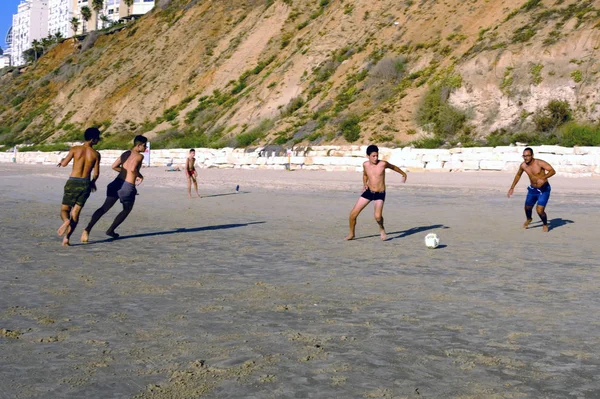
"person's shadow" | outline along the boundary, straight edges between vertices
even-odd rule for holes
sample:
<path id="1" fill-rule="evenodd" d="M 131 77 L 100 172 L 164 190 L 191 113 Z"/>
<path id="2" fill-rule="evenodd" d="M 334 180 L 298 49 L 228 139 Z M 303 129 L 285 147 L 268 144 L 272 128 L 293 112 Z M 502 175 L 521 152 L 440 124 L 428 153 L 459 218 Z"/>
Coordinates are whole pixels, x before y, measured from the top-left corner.
<path id="1" fill-rule="evenodd" d="M 575 223 L 573 220 L 569 220 L 560 218 L 555 218 L 548 221 L 548 223 L 549 231 L 559 227 L 566 226 L 564 225 Z M 538 228 L 543 226 L 541 222 L 537 222 L 534 226 L 529 226 L 529 228 Z"/>
<path id="2" fill-rule="evenodd" d="M 444 229 L 448 229 L 449 227 L 440 224 L 433 225 L 414 227 L 406 230 L 391 232 L 387 233 L 387 239 L 384 241 L 390 241 L 399 238 L 403 238 L 415 234 L 430 230 L 439 228 Z M 369 238 L 376 237 L 380 237 L 379 233 L 378 234 L 371 235 L 355 238 L 353 239 L 356 240 Z M 392 237 L 390 236 L 395 235 Z"/>
<path id="3" fill-rule="evenodd" d="M 246 194 L 251 193 L 247 191 L 238 191 L 237 192 L 225 193 L 219 194 L 203 195 L 199 197 L 201 198 L 203 198 L 218 197 L 231 195 Z"/>
<path id="4" fill-rule="evenodd" d="M 173 230 L 144 233 L 129 235 L 123 235 L 116 238 L 109 238 L 97 241 L 91 241 L 87 243 L 73 244 L 71 246 L 88 245 L 97 244 L 115 241 L 120 241 L 126 239 L 149 237 L 166 235 L 199 232 L 243 227 L 256 224 L 265 224 L 264 220 L 259 222 L 240 223 L 234 224 L 229 224 L 210 226 L 206 226 L 191 228 L 180 228 Z"/>

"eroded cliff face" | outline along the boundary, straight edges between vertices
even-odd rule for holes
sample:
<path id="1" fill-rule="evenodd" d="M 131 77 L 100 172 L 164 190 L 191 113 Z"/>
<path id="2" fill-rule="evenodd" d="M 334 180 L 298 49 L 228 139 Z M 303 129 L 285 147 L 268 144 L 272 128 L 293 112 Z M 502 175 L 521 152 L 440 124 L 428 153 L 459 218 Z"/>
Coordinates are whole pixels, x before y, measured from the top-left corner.
<path id="1" fill-rule="evenodd" d="M 82 129 L 92 124 L 103 125 L 107 145 L 128 141 L 132 134 L 145 134 L 163 146 L 190 144 L 211 146 L 283 143 L 407 142 L 423 133 L 423 123 L 418 123 L 424 96 L 436 85 L 442 85 L 447 102 L 466 115 L 472 131 L 481 136 L 499 128 L 526 129 L 531 126 L 531 115 L 552 100 L 568 100 L 578 121 L 597 121 L 600 117 L 598 92 L 600 33 L 600 1 L 429 1 L 247 0 L 211 1 L 181 0 L 164 4 L 139 20 L 112 31 L 91 34 L 82 42 L 70 38 L 47 52 L 38 62 L 18 72 L 5 73 L 0 79 L 0 139 L 3 143 L 67 141 L 78 139 Z"/>

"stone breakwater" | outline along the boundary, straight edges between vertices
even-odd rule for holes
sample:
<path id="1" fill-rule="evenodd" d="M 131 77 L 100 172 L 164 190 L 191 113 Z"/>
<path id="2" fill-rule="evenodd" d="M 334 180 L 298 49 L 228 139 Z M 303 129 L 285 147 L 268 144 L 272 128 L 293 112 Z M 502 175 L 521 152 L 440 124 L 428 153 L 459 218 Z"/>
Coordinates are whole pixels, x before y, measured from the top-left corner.
<path id="1" fill-rule="evenodd" d="M 197 168 L 227 168 L 283 170 L 288 168 L 300 170 L 349 171 L 361 171 L 365 156 L 366 146 L 318 146 L 288 151 L 280 149 L 259 148 L 252 151 L 232 148 L 214 149 L 196 148 Z M 503 146 L 442 149 L 421 149 L 408 147 L 391 149 L 381 147 L 379 157 L 409 171 L 459 172 L 464 171 L 508 171 L 515 172 L 522 161 L 523 146 Z M 600 147 L 566 147 L 544 145 L 532 146 L 535 156 L 548 162 L 562 175 L 583 176 L 600 176 Z M 25 164 L 56 164 L 65 156 L 67 152 L 16 152 L 0 153 L 0 162 L 13 162 Z M 150 151 L 150 166 L 183 168 L 189 149 L 165 149 Z M 122 150 L 101 150 L 102 165 L 110 165 L 121 154 Z"/>

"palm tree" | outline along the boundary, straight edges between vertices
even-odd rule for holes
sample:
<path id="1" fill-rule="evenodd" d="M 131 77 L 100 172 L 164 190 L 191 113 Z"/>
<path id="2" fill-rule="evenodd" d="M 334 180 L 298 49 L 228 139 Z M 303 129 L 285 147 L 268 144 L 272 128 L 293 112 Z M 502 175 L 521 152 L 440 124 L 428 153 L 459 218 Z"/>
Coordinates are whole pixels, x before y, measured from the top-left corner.
<path id="1" fill-rule="evenodd" d="M 61 32 L 60 31 L 56 31 L 58 32 L 55 32 L 54 37 L 55 42 L 58 43 L 63 39 L 63 36 Z"/>
<path id="2" fill-rule="evenodd" d="M 42 55 L 44 50 L 43 45 L 41 42 L 36 39 L 32 41 L 31 49 L 33 50 L 34 56 L 34 62 L 37 62 L 38 56 L 38 52 L 40 56 Z"/>
<path id="3" fill-rule="evenodd" d="M 92 0 L 92 8 L 94 11 L 94 21 L 93 25 L 96 30 L 98 27 L 98 17 L 99 13 L 104 7 L 104 0 Z"/>
<path id="4" fill-rule="evenodd" d="M 80 21 L 78 18 L 74 17 L 70 20 L 71 29 L 73 30 L 73 35 L 76 35 L 79 27 Z"/>
<path id="5" fill-rule="evenodd" d="M 102 22 L 102 27 L 103 29 L 111 22 L 109 18 L 105 15 L 102 15 L 100 18 L 100 19 Z"/>
<path id="6" fill-rule="evenodd" d="M 87 30 L 87 24 L 90 19 L 92 15 L 91 9 L 87 6 L 83 6 L 82 8 L 81 6 L 81 15 L 83 19 L 85 22 L 83 25 L 83 33 L 85 34 Z"/>
<path id="7" fill-rule="evenodd" d="M 131 6 L 133 5 L 134 1 L 135 0 L 124 0 L 124 2 L 127 7 L 127 16 L 130 16 L 131 14 Z"/>

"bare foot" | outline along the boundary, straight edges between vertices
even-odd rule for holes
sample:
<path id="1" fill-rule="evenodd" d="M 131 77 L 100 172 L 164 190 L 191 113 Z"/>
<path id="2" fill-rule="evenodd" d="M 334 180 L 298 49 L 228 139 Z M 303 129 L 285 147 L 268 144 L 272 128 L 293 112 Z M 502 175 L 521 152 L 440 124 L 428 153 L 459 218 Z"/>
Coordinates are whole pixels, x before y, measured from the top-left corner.
<path id="1" fill-rule="evenodd" d="M 68 238 L 66 237 L 65 237 L 62 242 L 62 246 L 70 246 L 70 243 Z"/>
<path id="2" fill-rule="evenodd" d="M 385 241 L 387 239 L 387 235 L 386 235 L 385 231 L 382 231 L 380 232 L 381 240 Z"/>
<path id="3" fill-rule="evenodd" d="M 70 220 L 65 220 L 67 221 L 64 221 L 62 225 L 61 225 L 57 231 L 57 233 L 59 236 L 63 236 L 65 233 L 70 223 Z"/>
<path id="4" fill-rule="evenodd" d="M 353 240 L 355 238 L 354 234 L 349 234 L 346 238 L 345 236 L 345 240 Z"/>
<path id="5" fill-rule="evenodd" d="M 87 243 L 89 239 L 89 233 L 88 231 L 84 229 L 81 236 L 81 242 L 83 243 Z"/>
<path id="6" fill-rule="evenodd" d="M 114 239 L 120 238 L 118 237 L 121 236 L 113 231 L 107 231 L 106 234 Z"/>
<path id="7" fill-rule="evenodd" d="M 549 226 L 547 225 L 543 225 L 543 230 L 544 232 L 548 232 L 549 230 Z"/>
<path id="8" fill-rule="evenodd" d="M 525 223 L 523 224 L 523 228 L 526 229 L 527 229 L 529 225 L 532 221 L 532 219 L 527 219 Z"/>

